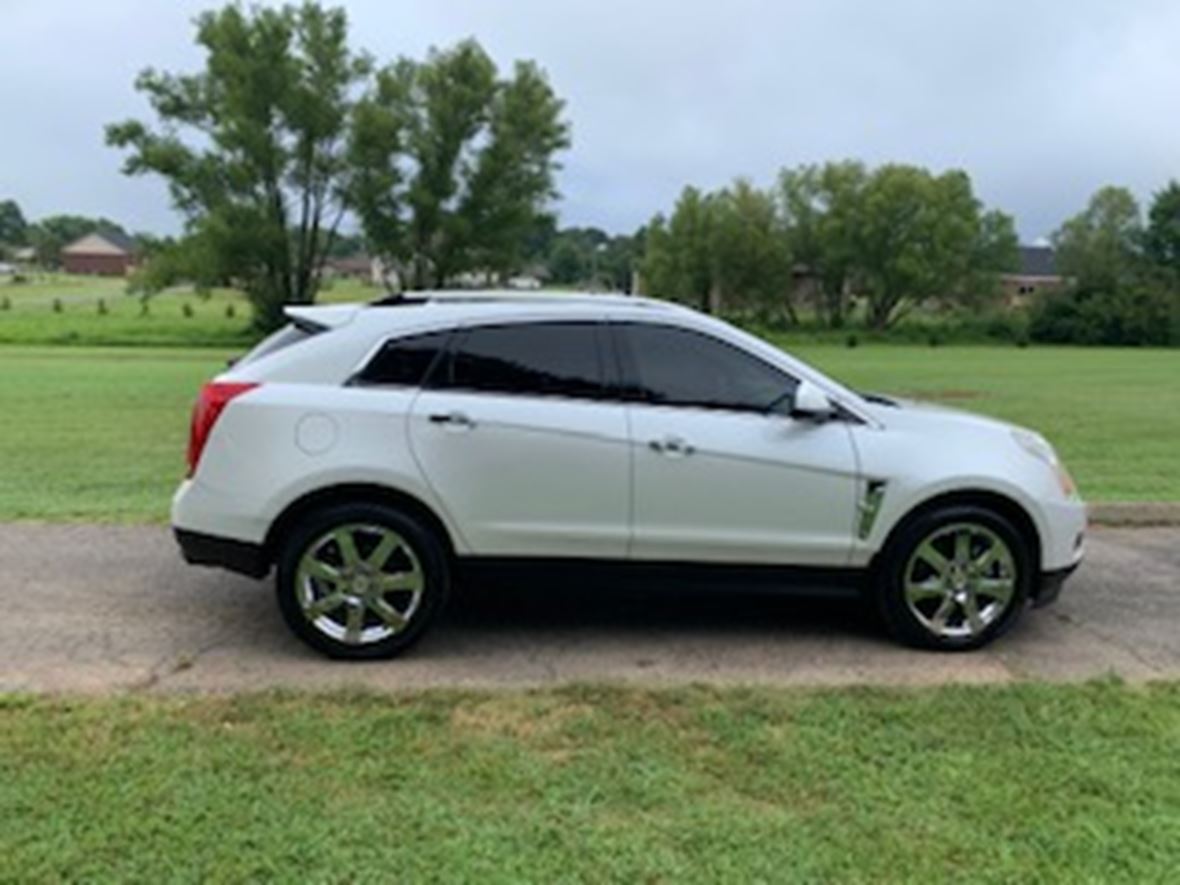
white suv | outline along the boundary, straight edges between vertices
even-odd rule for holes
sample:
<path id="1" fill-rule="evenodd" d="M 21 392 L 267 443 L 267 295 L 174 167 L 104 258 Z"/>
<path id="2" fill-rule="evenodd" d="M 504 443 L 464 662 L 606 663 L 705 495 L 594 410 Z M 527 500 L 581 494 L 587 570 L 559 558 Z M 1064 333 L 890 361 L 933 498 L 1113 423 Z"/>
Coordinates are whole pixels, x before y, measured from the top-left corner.
<path id="1" fill-rule="evenodd" d="M 188 476 L 175 495 L 171 520 L 186 559 L 262 577 L 276 566 L 278 603 L 292 630 L 317 649 L 342 658 L 391 656 L 417 639 L 442 607 L 453 580 L 543 573 L 560 593 L 561 580 L 700 579 L 731 587 L 738 579 L 771 586 L 858 590 L 873 599 L 891 633 L 909 644 L 942 649 L 977 648 L 1009 628 L 1029 602 L 1049 603 L 1083 555 L 1085 508 L 1051 446 L 1036 433 L 968 414 L 855 393 L 756 337 L 692 310 L 655 300 L 608 295 L 423 293 L 373 304 L 288 308 L 291 323 L 203 388 L 193 414 Z"/>

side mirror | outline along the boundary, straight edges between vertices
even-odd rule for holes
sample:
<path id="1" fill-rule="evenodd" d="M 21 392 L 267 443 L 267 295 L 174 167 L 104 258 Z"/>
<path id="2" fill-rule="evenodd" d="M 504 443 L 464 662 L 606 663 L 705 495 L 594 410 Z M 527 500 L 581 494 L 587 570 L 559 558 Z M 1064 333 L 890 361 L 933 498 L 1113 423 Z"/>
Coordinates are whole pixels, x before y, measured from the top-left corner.
<path id="1" fill-rule="evenodd" d="M 790 414 L 794 418 L 817 421 L 827 420 L 835 415 L 835 408 L 827 395 L 814 384 L 806 380 L 801 380 L 796 388 Z"/>

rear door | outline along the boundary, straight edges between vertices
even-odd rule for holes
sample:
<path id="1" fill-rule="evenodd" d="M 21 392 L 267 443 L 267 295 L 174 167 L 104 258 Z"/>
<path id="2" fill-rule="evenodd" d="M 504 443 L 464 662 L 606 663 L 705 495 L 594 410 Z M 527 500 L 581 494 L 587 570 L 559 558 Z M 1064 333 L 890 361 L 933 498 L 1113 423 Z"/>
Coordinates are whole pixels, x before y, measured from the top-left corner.
<path id="1" fill-rule="evenodd" d="M 601 323 L 560 321 L 477 326 L 456 333 L 447 356 L 412 405 L 410 424 L 411 445 L 425 476 L 477 556 L 623 557 L 626 552 L 629 529 L 629 440 L 624 405 L 606 398 L 605 328 Z"/>

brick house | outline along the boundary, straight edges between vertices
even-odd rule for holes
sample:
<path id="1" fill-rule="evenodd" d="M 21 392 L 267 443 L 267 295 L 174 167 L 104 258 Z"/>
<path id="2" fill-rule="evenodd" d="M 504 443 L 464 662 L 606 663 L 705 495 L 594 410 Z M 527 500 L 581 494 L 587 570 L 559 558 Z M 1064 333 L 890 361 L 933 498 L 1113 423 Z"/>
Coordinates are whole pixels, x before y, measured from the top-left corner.
<path id="1" fill-rule="evenodd" d="M 63 248 L 61 252 L 62 267 L 68 273 L 110 276 L 125 276 L 136 264 L 135 243 L 125 234 L 110 230 L 98 230 L 84 236 Z"/>
<path id="2" fill-rule="evenodd" d="M 1066 281 L 1056 271 L 1054 250 L 1047 246 L 1021 246 L 1019 268 L 1016 272 L 1003 274 L 1001 280 L 1004 302 L 1011 305 L 1025 303 L 1038 292 L 1055 290 L 1062 287 Z"/>

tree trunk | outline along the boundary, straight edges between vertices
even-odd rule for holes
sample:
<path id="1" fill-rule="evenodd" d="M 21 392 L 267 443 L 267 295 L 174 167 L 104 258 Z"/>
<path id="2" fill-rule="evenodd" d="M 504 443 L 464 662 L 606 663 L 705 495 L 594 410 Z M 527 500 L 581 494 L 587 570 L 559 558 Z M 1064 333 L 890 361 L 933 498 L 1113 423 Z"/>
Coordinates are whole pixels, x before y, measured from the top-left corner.
<path id="1" fill-rule="evenodd" d="M 723 307 L 723 295 L 719 283 L 715 281 L 710 285 L 708 293 L 708 312 L 713 315 L 720 315 Z"/>

